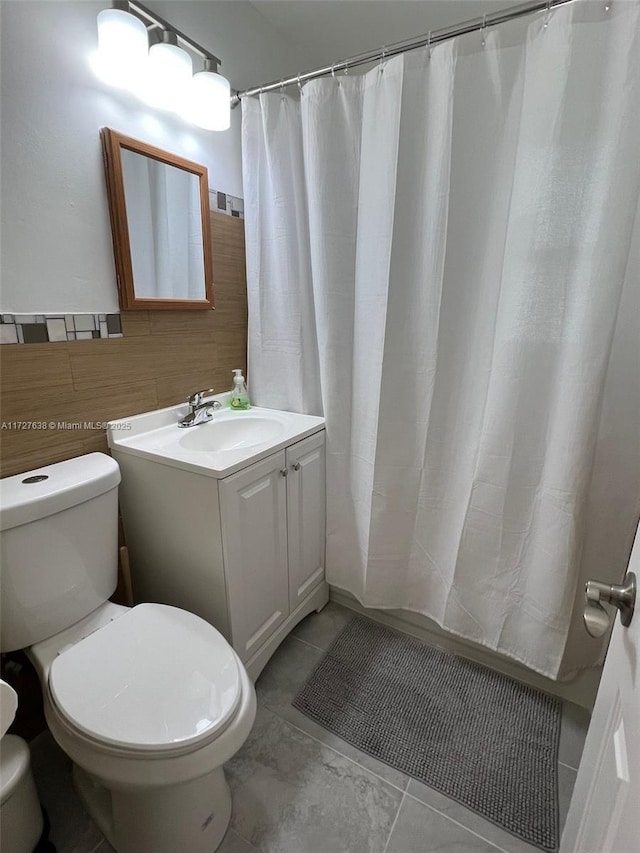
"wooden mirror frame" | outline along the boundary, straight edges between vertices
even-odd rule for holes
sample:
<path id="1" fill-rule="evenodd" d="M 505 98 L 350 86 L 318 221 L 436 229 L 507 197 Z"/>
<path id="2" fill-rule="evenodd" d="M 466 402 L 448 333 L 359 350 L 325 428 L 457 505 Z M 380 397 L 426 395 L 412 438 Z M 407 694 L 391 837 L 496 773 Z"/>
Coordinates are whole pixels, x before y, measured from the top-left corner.
<path id="1" fill-rule="evenodd" d="M 208 173 L 206 167 L 105 127 L 100 132 L 103 151 L 119 301 L 121 310 L 200 310 L 213 309 L 213 282 L 208 189 Z M 176 167 L 196 175 L 199 180 L 203 241 L 203 254 L 205 299 L 148 298 L 136 296 L 125 198 L 121 152 L 123 148 Z"/>

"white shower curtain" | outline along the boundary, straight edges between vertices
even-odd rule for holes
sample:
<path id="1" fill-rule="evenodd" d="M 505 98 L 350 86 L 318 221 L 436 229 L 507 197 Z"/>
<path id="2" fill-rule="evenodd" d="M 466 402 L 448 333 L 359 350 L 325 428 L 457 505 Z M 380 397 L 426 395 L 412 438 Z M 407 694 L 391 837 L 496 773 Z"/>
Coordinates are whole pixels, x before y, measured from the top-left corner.
<path id="1" fill-rule="evenodd" d="M 640 3 L 614 0 L 610 6 L 576 3 L 519 23 L 396 57 L 366 74 L 315 80 L 304 87 L 300 101 L 276 93 L 243 100 L 243 148 L 249 306 L 249 380 L 256 404 L 326 415 L 327 425 L 327 572 L 329 583 L 351 592 L 366 606 L 418 611 L 452 632 L 504 653 L 555 679 L 597 662 L 603 647 L 583 634 L 581 585 L 586 576 L 621 579 L 640 508 L 639 200 L 640 182 Z"/>

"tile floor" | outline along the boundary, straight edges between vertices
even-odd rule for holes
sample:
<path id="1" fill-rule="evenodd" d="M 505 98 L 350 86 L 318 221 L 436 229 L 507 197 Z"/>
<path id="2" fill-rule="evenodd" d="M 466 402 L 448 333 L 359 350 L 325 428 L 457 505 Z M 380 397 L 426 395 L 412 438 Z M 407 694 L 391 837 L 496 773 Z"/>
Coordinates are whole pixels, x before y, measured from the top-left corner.
<path id="1" fill-rule="evenodd" d="M 255 726 L 246 744 L 226 767 L 233 798 L 233 814 L 230 828 L 219 851 L 223 853 L 429 853 L 531 853 L 536 850 L 453 801 L 362 752 L 316 724 L 291 706 L 291 700 L 325 651 L 353 613 L 331 602 L 320 614 L 312 614 L 299 625 L 276 652 L 257 682 L 258 712 Z M 112 849 L 83 811 L 71 786 L 69 762 L 46 732 L 32 742 L 33 767 L 37 786 L 51 822 L 51 838 L 59 853 L 110 853 Z M 564 823 L 587 728 L 588 716 L 582 709 L 567 703 L 563 715 L 559 767 L 561 819 Z"/>

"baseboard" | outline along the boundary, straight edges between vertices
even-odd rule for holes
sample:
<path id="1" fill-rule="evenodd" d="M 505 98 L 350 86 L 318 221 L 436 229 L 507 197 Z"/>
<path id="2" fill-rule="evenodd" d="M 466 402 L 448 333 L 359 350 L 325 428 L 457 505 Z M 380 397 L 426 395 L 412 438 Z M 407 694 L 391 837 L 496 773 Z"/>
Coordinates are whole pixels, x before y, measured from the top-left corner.
<path id="1" fill-rule="evenodd" d="M 365 607 L 351 594 L 343 590 L 330 586 L 330 599 L 343 606 L 390 627 L 413 636 L 438 647 L 447 649 L 543 691 L 581 706 L 590 712 L 593 708 L 601 674 L 601 668 L 585 670 L 572 680 L 567 682 L 559 682 L 545 677 L 502 655 L 447 632 L 427 617 L 417 613 L 401 610 L 383 610 Z"/>

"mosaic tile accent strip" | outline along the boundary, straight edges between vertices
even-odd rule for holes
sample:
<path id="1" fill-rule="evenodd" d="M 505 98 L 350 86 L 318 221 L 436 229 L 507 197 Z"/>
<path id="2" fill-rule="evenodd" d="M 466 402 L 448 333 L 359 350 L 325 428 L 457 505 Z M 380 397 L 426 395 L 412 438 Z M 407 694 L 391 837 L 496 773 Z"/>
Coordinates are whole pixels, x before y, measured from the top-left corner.
<path id="1" fill-rule="evenodd" d="M 13 314 L 0 314 L 0 344 L 63 342 L 83 339 L 114 338 L 123 337 L 120 314 L 55 314 L 51 315 Z"/>
<path id="2" fill-rule="evenodd" d="M 244 219 L 244 199 L 233 196 L 224 192 L 209 189 L 210 206 L 210 210 L 222 213 L 242 219 Z"/>

